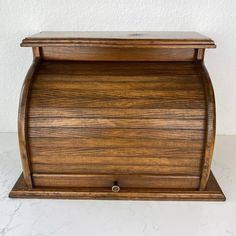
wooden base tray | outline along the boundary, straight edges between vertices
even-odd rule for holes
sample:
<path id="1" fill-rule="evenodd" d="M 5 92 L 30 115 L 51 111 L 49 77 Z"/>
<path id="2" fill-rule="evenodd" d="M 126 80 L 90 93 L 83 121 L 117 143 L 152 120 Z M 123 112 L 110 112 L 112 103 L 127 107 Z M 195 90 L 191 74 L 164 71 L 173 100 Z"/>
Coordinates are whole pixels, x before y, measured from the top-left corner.
<path id="1" fill-rule="evenodd" d="M 226 199 L 212 172 L 211 173 L 208 181 L 207 188 L 203 191 L 186 190 L 154 189 L 124 189 L 118 193 L 114 193 L 109 189 L 106 188 L 102 189 L 91 189 L 85 188 L 77 189 L 69 188 L 71 189 L 62 188 L 58 189 L 40 188 L 36 188 L 30 189 L 26 186 L 22 173 L 20 176 L 15 185 L 11 191 L 9 195 L 10 198 L 34 198 L 57 199 L 103 199 L 130 200 L 179 200 L 206 201 L 225 201 Z"/>

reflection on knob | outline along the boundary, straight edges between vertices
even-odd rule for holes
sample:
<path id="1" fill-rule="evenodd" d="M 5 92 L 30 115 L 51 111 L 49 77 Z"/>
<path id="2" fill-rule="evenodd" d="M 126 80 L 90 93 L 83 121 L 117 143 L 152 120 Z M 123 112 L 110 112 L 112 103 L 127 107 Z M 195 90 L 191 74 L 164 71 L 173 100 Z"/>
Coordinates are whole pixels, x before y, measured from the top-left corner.
<path id="1" fill-rule="evenodd" d="M 117 181 L 116 180 L 113 184 L 112 189 L 113 192 L 119 192 L 120 190 L 120 188 Z"/>

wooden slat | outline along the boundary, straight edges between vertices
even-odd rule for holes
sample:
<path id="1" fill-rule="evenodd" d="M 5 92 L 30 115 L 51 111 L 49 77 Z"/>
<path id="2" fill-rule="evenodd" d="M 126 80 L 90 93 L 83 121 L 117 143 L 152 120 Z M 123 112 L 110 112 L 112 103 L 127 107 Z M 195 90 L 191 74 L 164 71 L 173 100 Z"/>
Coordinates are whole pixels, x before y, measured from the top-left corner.
<path id="1" fill-rule="evenodd" d="M 34 84 L 33 88 L 42 91 L 42 90 L 48 92 L 52 90 L 57 92 L 64 91 L 64 93 L 68 93 L 67 89 L 68 90 L 73 93 L 77 93 L 77 95 L 83 94 L 86 95 L 86 92 L 90 93 L 94 92 L 101 93 L 107 93 L 109 92 L 111 96 L 116 92 L 122 92 L 127 91 L 131 93 L 129 97 L 133 97 L 132 93 L 133 94 L 139 93 L 140 91 L 147 94 L 152 92 L 156 92 L 156 96 L 158 96 L 167 93 L 171 93 L 175 98 L 175 95 L 180 93 L 185 94 L 188 90 L 190 95 L 194 92 L 200 96 L 202 96 L 204 92 L 200 89 L 202 87 L 200 83 L 187 83 L 184 85 L 180 86 L 180 84 L 168 82 L 137 82 L 139 83 L 131 82 L 106 82 L 86 81 L 82 82 L 72 81 L 54 81 L 52 77 L 52 81 L 48 82 L 43 82 L 38 79 Z"/>
<path id="2" fill-rule="evenodd" d="M 53 174 L 55 175 L 47 174 L 33 174 L 33 178 L 35 186 L 40 187 L 38 186 L 47 187 L 79 187 L 102 188 L 106 187 L 111 189 L 112 185 L 113 185 L 114 181 L 118 181 L 121 188 L 121 193 L 123 188 L 145 188 L 143 189 L 152 188 L 166 188 L 167 185 L 169 189 L 170 188 L 178 188 L 182 189 L 193 188 L 197 188 L 199 184 L 199 177 L 195 176 L 167 176 L 145 175 L 147 176 L 141 175 L 131 175 L 133 176 L 125 175 L 61 175 Z"/>
<path id="3" fill-rule="evenodd" d="M 41 107 L 34 107 L 29 110 L 29 117 L 60 117 L 65 118 L 63 117 L 72 118 L 110 118 L 143 118 L 147 119 L 152 118 L 157 118 L 161 119 L 165 118 L 174 119 L 205 119 L 205 109 L 121 109 L 123 108 L 117 109 L 110 108 L 104 109 L 94 108 L 90 109 L 84 108 L 51 108 L 49 109 Z"/>
<path id="4" fill-rule="evenodd" d="M 171 174 L 175 175 L 179 174 L 188 175 L 200 175 L 200 167 L 186 166 L 156 166 L 152 165 L 140 166 L 135 165 L 130 166 L 126 165 L 106 165 L 102 164 L 102 165 L 95 164 L 78 165 L 68 164 L 68 165 L 64 163 L 60 165 L 56 163 L 49 165 L 34 163 L 33 168 L 32 168 L 34 173 L 66 173 L 64 174 L 72 173 L 79 174 L 77 173 L 84 174 L 96 173 L 111 174 L 115 174 L 113 173 L 120 174 Z"/>
<path id="5" fill-rule="evenodd" d="M 141 108 L 148 109 L 156 109 L 160 108 L 173 109 L 205 109 L 205 104 L 203 99 L 187 99 L 185 98 L 181 99 L 165 98 L 161 99 L 133 98 L 135 99 L 130 98 L 122 99 L 123 98 L 117 99 L 110 99 L 82 98 L 79 99 L 75 97 L 63 97 L 41 96 L 35 96 L 33 92 L 32 94 L 31 107 L 38 107 L 63 108 L 61 107 L 68 108 L 132 108 L 137 109 Z"/>
<path id="6" fill-rule="evenodd" d="M 132 166 L 146 166 L 150 165 L 155 166 L 172 166 L 199 167 L 201 162 L 201 158 L 187 158 L 183 157 L 175 158 L 176 157 L 170 158 L 147 157 L 107 157 L 99 156 L 101 157 L 93 156 L 66 156 L 66 155 L 59 158 L 56 156 L 52 156 L 51 158 L 45 157 L 43 153 L 35 153 L 35 155 L 32 155 L 32 163 L 36 164 L 47 165 L 64 165 L 68 166 L 69 165 L 73 166 L 82 165 L 102 165 L 106 166 L 107 165 L 122 166 L 126 165 L 132 168 Z"/>
<path id="7" fill-rule="evenodd" d="M 63 99 L 69 99 L 73 101 L 75 99 L 79 100 L 80 99 L 90 99 L 88 98 L 97 99 L 113 99 L 117 98 L 126 99 L 137 99 L 141 98 L 162 100 L 163 99 L 170 99 L 174 101 L 176 99 L 185 99 L 189 101 L 194 100 L 201 100 L 203 103 L 204 97 L 204 93 L 200 90 L 166 90 L 162 91 L 157 88 L 145 90 L 145 88 L 141 89 L 141 87 L 137 90 L 132 90 L 126 89 L 124 85 L 120 84 L 118 86 L 114 85 L 106 88 L 104 90 L 97 88 L 96 82 L 87 89 L 88 85 L 85 83 L 77 83 L 76 89 L 69 89 L 71 90 L 62 89 L 63 85 L 62 85 L 61 89 L 56 89 L 50 88 L 50 83 L 49 86 L 45 85 L 45 88 L 34 90 L 32 94 L 32 98 L 36 99 L 39 97 L 45 97 L 52 100 Z M 67 83 L 66 87 L 70 83 Z"/>
<path id="8" fill-rule="evenodd" d="M 154 140 L 161 140 L 159 139 L 166 140 L 200 140 L 204 143 L 204 130 L 187 130 L 189 129 L 184 130 L 154 129 L 134 129 L 130 130 L 129 128 L 118 129 L 120 128 L 99 129 L 93 128 L 62 128 L 58 129 L 58 127 L 45 127 L 47 128 L 39 127 L 29 127 L 29 137 L 40 137 L 45 138 L 49 137 L 54 138 L 62 138 L 60 137 L 69 138 L 94 138 L 109 139 L 118 138 L 135 139 L 140 138 L 140 139 L 144 138 L 147 140 L 151 139 Z"/>
<path id="9" fill-rule="evenodd" d="M 199 67 L 190 63 L 176 63 L 179 65 L 152 63 L 100 63 L 74 62 L 59 64 L 55 68 L 53 61 L 49 66 L 45 61 L 33 86 L 28 120 L 32 162 L 33 162 L 33 173 L 96 174 L 123 174 L 188 175 L 200 176 L 200 170 L 204 147 L 203 142 L 205 123 L 205 100 Z"/>
<path id="10" fill-rule="evenodd" d="M 122 138 L 105 139 L 97 138 L 52 138 L 30 138 L 29 141 L 32 148 L 42 147 L 46 149 L 49 148 L 53 149 L 62 147 L 69 148 L 80 148 L 84 149 L 89 148 L 133 148 L 137 147 L 138 148 L 144 147 L 145 148 L 161 148 L 165 145 L 165 148 L 182 148 L 186 150 L 191 149 L 193 150 L 202 148 L 203 144 L 202 140 L 197 141 L 179 140 L 172 140 L 168 141 L 161 139 L 154 140 L 152 139 L 146 139 L 145 137 L 141 138 L 131 139 L 127 139 L 124 137 Z"/>
<path id="11" fill-rule="evenodd" d="M 114 119 L 107 119 L 85 118 L 50 118 L 52 117 L 44 118 L 37 118 L 31 117 L 33 118 L 29 118 L 29 127 L 65 127 L 98 128 L 136 128 L 159 129 L 188 129 L 199 130 L 204 129 L 204 125 L 205 125 L 203 120 L 184 120 L 162 119 L 120 119 L 122 118 Z"/>
<path id="12" fill-rule="evenodd" d="M 40 146 L 31 148 L 31 156 L 35 156 L 39 153 L 44 156 L 48 158 L 52 158 L 52 156 L 56 156 L 58 158 L 66 157 L 70 156 L 73 157 L 77 157 L 81 156 L 88 157 L 94 156 L 101 157 L 111 157 L 109 156 L 118 157 L 147 157 L 170 158 L 177 158 L 181 157 L 194 158 L 198 159 L 202 157 L 203 150 L 199 149 L 192 149 L 190 145 L 188 149 L 178 148 L 168 148 L 164 146 L 161 148 L 154 148 L 156 147 L 150 148 L 139 147 L 133 148 L 123 148 L 119 147 L 113 148 L 86 148 L 70 147 L 68 148 L 63 146 L 55 148 L 46 148 Z"/>
<path id="13" fill-rule="evenodd" d="M 50 63 L 44 62 L 41 68 L 40 73 L 34 85 L 31 97 L 31 107 L 71 108 L 145 108 L 188 109 L 192 109 L 196 108 L 205 109 L 205 105 L 201 79 L 197 71 L 201 69 L 197 64 L 189 63 L 139 63 L 135 62 L 125 63 L 109 62 L 111 63 L 97 62 L 98 63 L 90 62 Z M 190 72 L 183 75 L 178 75 L 179 71 Z M 45 72 L 50 74 L 50 80 L 45 76 Z M 69 80 L 64 80 L 66 75 Z M 71 73 L 74 76 L 68 77 Z M 134 82 L 136 77 L 138 82 Z M 85 78 L 90 78 L 87 82 Z M 129 81 L 124 81 L 126 77 Z M 121 79 L 123 75 L 125 78 Z M 101 84 L 101 77 L 103 81 Z"/>
<path id="14" fill-rule="evenodd" d="M 183 174 L 199 174 L 201 159 L 201 155 L 203 146 L 201 141 L 196 142 L 175 140 L 171 142 L 167 142 L 164 140 L 152 140 L 140 139 L 126 140 L 125 138 L 121 139 L 99 139 L 95 138 L 89 139 L 64 139 L 60 138 L 55 139 L 45 138 L 30 138 L 31 149 L 31 156 L 33 164 L 34 172 L 41 173 L 113 173 L 143 173 L 166 174 L 170 173 Z M 165 145 L 164 150 L 168 153 L 179 153 L 178 157 L 173 156 L 169 156 L 169 158 L 160 158 L 163 154 L 163 145 Z M 192 152 L 190 156 L 185 157 L 186 151 Z M 117 155 L 122 157 L 116 157 Z M 155 156 L 151 158 L 150 156 Z"/>
<path id="15" fill-rule="evenodd" d="M 121 83 L 125 82 L 146 83 L 153 83 L 158 84 L 163 86 L 165 85 L 169 87 L 174 87 L 182 89 L 183 88 L 194 87 L 196 88 L 203 85 L 200 84 L 201 80 L 201 75 L 196 74 L 188 75 L 177 75 L 173 73 L 173 75 L 167 75 L 163 74 L 159 75 L 158 73 L 151 75 L 141 75 L 137 74 L 133 75 L 108 75 L 104 73 L 100 75 L 92 74 L 93 75 L 87 74 L 70 74 L 68 70 L 68 74 L 61 73 L 61 74 L 56 71 L 53 73 L 43 73 L 42 68 L 37 75 L 35 82 L 40 83 L 67 82 L 98 82 L 102 84 L 105 83 L 117 82 Z"/>

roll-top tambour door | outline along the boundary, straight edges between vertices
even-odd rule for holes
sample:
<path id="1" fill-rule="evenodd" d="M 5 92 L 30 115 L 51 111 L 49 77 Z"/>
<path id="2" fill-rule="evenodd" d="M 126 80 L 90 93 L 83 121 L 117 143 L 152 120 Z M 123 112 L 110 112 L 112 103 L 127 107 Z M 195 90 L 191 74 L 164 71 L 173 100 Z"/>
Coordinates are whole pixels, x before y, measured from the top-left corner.
<path id="1" fill-rule="evenodd" d="M 33 82 L 29 107 L 29 124 L 28 131 L 31 162 L 31 167 L 35 184 L 43 184 L 44 179 L 53 176 L 55 181 L 46 183 L 57 186 L 69 185 L 69 180 L 73 179 L 71 186 L 92 186 L 92 182 L 100 177 L 101 181 L 97 183 L 97 187 L 105 187 L 113 181 L 113 177 L 118 178 L 128 187 L 140 186 L 145 187 L 161 187 L 161 181 L 165 182 L 164 186 L 172 188 L 179 187 L 177 177 L 183 187 L 198 188 L 199 178 L 204 145 L 205 113 L 205 100 L 199 65 L 189 62 L 172 63 L 160 62 L 125 62 L 43 62 Z M 164 176 L 170 176 L 175 182 L 168 182 L 169 178 Z M 64 176 L 60 183 L 60 175 Z M 184 178 L 184 184 L 180 181 Z M 74 179 L 70 176 L 74 174 Z"/>

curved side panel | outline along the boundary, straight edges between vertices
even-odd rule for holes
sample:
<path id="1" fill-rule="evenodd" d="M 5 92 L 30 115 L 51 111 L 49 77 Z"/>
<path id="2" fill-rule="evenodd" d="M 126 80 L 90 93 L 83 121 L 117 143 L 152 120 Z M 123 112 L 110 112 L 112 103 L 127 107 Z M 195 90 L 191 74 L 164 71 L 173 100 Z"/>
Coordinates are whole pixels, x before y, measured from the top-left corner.
<path id="1" fill-rule="evenodd" d="M 216 120 L 215 101 L 214 92 L 210 77 L 205 66 L 203 64 L 203 81 L 205 89 L 206 101 L 206 110 L 207 108 L 206 115 L 206 130 L 205 143 L 205 147 L 204 158 L 202 166 L 202 174 L 200 184 L 200 190 L 204 190 L 206 188 L 210 173 L 211 164 L 213 155 L 214 146 L 215 140 L 216 124 Z"/>
<path id="2" fill-rule="evenodd" d="M 23 173 L 25 181 L 28 187 L 32 187 L 32 180 L 30 167 L 30 163 L 28 147 L 27 130 L 27 119 L 28 107 L 30 90 L 33 78 L 38 68 L 40 60 L 37 58 L 35 58 L 26 76 L 22 87 L 19 106 L 18 115 L 18 135 L 19 143 Z"/>

